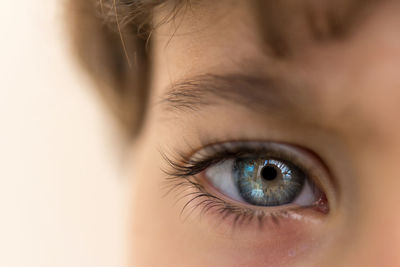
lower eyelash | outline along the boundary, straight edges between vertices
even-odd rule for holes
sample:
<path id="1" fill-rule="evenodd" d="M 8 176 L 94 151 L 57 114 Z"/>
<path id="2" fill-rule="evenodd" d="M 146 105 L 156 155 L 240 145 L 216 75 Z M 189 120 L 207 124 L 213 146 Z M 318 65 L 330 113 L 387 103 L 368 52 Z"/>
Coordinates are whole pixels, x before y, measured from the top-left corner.
<path id="1" fill-rule="evenodd" d="M 224 200 L 210 193 L 198 182 L 194 176 L 167 176 L 166 187 L 167 191 L 165 195 L 166 196 L 172 193 L 176 192 L 177 202 L 186 199 L 180 213 L 181 218 L 187 211 L 187 217 L 193 214 L 196 210 L 201 209 L 198 213 L 200 217 L 209 213 L 214 213 L 218 215 L 222 221 L 231 218 L 233 228 L 235 228 L 256 221 L 259 227 L 262 228 L 267 223 L 273 223 L 278 226 L 281 218 L 288 218 L 291 212 L 297 210 L 296 206 L 289 209 L 271 212 L 260 210 L 239 207 Z M 183 195 L 181 194 L 187 191 L 192 191 Z"/>

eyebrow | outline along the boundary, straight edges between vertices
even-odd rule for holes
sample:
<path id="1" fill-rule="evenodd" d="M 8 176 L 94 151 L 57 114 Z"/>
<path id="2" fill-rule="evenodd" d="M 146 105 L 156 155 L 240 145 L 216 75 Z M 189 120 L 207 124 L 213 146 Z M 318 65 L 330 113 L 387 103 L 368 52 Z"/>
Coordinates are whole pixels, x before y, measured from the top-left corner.
<path id="1" fill-rule="evenodd" d="M 313 109 L 316 105 L 316 95 L 311 93 L 313 90 L 305 90 L 306 85 L 301 83 L 290 83 L 286 80 L 275 78 L 269 78 L 235 73 L 233 74 L 219 75 L 207 74 L 184 80 L 173 84 L 161 98 L 160 103 L 165 111 L 170 112 L 197 112 L 211 106 L 215 107 L 225 104 L 235 105 L 253 112 L 262 112 L 281 117 L 283 116 L 293 118 L 307 118 L 314 114 Z"/>

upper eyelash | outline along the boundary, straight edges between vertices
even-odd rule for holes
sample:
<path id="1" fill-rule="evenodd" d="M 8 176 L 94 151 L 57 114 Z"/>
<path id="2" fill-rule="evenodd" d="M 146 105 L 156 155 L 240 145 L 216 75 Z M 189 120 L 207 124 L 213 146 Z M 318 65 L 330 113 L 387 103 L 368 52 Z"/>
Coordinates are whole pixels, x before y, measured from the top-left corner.
<path id="1" fill-rule="evenodd" d="M 206 154 L 195 153 L 188 156 L 182 153 L 178 153 L 178 157 L 172 158 L 163 153 L 162 156 L 171 168 L 170 172 L 165 170 L 163 171 L 170 176 L 192 176 L 197 174 L 204 170 L 208 167 L 219 162 L 223 159 L 245 157 L 243 156 L 250 155 L 255 156 L 264 154 L 269 151 L 262 146 L 262 142 L 256 142 L 229 142 L 213 144 L 214 145 L 205 146 L 201 151 L 205 152 Z M 259 146 L 250 148 L 248 143 L 261 145 Z"/>

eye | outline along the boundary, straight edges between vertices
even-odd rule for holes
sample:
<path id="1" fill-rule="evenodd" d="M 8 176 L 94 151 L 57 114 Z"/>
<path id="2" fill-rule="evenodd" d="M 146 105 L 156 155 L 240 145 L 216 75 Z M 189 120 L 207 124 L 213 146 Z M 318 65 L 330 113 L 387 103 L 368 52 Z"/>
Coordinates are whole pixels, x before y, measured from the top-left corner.
<path id="1" fill-rule="evenodd" d="M 210 185 L 223 195 L 236 201 L 256 206 L 262 206 L 267 207 L 287 205 L 290 204 L 300 206 L 313 206 L 321 203 L 321 199 L 325 198 L 324 194 L 316 185 L 312 178 L 316 176 L 315 169 L 321 166 L 312 166 L 315 160 L 309 153 L 304 152 L 297 148 L 281 144 L 268 145 L 270 149 L 264 146 L 265 152 L 257 151 L 255 155 L 251 155 L 249 147 L 243 156 L 240 152 L 238 157 L 223 159 L 219 162 L 208 167 L 204 172 L 205 177 Z"/>

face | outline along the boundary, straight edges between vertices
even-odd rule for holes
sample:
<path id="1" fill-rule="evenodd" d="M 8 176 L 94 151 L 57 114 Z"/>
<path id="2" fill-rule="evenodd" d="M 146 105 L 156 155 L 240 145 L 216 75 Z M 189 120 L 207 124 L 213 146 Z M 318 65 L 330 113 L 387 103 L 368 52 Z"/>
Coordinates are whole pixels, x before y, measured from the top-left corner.
<path id="1" fill-rule="evenodd" d="M 400 202 L 398 159 L 400 155 L 400 125 L 396 122 L 400 112 L 400 34 L 400 4 L 396 1 L 383 1 L 366 6 L 360 4 L 354 9 L 347 7 L 347 0 L 324 5 L 316 1 L 302 1 L 296 6 L 282 4 L 269 7 L 264 2 L 231 0 L 215 1 L 202 0 L 182 7 L 173 19 L 163 21 L 152 35 L 152 83 L 145 125 L 133 147 L 133 249 L 134 266 L 343 266 L 400 266 L 400 213 L 396 203 Z M 327 18 L 332 12 L 347 23 L 339 26 Z M 170 12 L 162 9 L 156 11 L 155 21 L 162 21 Z M 287 15 L 281 22 L 276 14 Z"/>

